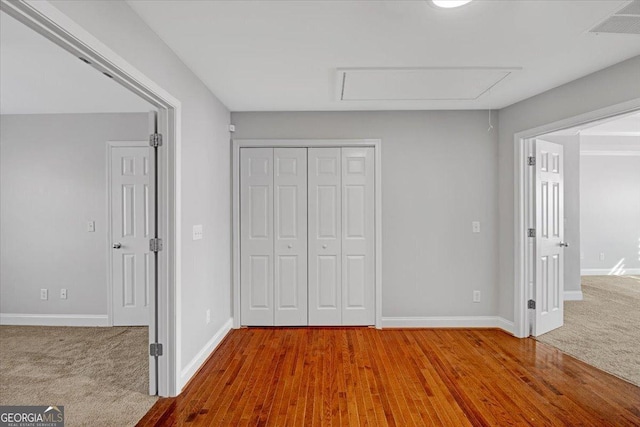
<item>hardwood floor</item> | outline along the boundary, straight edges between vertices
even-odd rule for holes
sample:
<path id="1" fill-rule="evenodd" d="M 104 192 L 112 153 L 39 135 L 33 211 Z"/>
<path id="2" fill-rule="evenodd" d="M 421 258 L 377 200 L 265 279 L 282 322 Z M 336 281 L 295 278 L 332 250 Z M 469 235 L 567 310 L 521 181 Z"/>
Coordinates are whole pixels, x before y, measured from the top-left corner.
<path id="1" fill-rule="evenodd" d="M 640 426 L 640 388 L 594 368 L 549 346 L 530 339 L 517 339 L 499 330 L 461 329 L 431 329 L 377 330 L 369 328 L 250 328 L 231 331 L 180 397 L 159 400 L 138 426 L 232 426 L 239 425 L 304 426 L 359 425 L 382 426 L 500 426 L 521 425 L 544 426 Z"/>

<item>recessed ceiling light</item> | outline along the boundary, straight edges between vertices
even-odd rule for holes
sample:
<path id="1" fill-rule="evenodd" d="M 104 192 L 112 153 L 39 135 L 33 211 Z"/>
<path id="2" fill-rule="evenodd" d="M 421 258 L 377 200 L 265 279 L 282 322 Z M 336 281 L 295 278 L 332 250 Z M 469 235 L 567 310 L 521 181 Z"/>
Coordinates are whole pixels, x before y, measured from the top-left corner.
<path id="1" fill-rule="evenodd" d="M 439 7 L 444 8 L 452 8 L 459 7 L 471 2 L 473 0 L 432 0 L 433 4 Z"/>

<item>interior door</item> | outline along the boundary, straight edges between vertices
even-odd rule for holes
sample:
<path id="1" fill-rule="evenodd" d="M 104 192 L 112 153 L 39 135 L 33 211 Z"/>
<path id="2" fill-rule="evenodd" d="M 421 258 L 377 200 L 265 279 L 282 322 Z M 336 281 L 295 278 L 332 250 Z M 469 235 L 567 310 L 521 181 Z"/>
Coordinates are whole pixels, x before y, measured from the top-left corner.
<path id="1" fill-rule="evenodd" d="M 241 148 L 240 153 L 240 204 L 241 270 L 240 274 L 241 302 L 241 321 L 244 326 L 274 326 L 274 281 L 273 266 L 274 262 L 273 203 L 273 148 Z"/>
<path id="2" fill-rule="evenodd" d="M 155 282 L 155 263 L 149 248 L 149 240 L 153 235 L 155 228 L 155 206 L 153 190 L 154 163 L 148 143 L 142 141 L 136 146 L 117 146 L 111 148 L 111 212 L 112 280 L 113 326 L 136 326 L 149 325 L 151 288 Z"/>
<path id="3" fill-rule="evenodd" d="M 538 336 L 563 325 L 564 256 L 562 251 L 566 245 L 564 241 L 564 220 L 563 147 L 558 144 L 552 143 L 538 139 L 535 143 L 536 161 L 536 188 L 535 192 L 536 220 L 535 297 L 535 320 L 533 328 L 533 336 Z"/>
<path id="4" fill-rule="evenodd" d="M 309 325 L 342 325 L 342 227 L 341 148 L 308 148 L 308 182 L 309 210 L 308 214 L 309 232 L 309 298 L 308 315 Z"/>
<path id="5" fill-rule="evenodd" d="M 375 202 L 374 197 L 374 147 L 357 148 L 345 146 L 342 150 L 342 222 L 343 226 L 342 239 L 342 325 L 373 325 L 375 321 L 374 294 L 375 285 L 374 232 L 375 234 L 374 211 Z"/>
<path id="6" fill-rule="evenodd" d="M 307 148 L 274 148 L 274 253 L 275 261 L 274 270 L 275 326 L 294 326 L 307 325 L 307 162 Z"/>

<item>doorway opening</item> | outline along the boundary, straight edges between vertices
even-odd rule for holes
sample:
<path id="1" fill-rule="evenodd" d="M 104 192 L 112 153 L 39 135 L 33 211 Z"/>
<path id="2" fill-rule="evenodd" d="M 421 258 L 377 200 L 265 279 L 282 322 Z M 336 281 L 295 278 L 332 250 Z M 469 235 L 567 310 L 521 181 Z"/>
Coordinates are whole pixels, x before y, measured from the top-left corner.
<path id="1" fill-rule="evenodd" d="M 534 260 L 534 245 L 529 230 L 536 221 L 531 209 L 535 206 L 532 199 L 534 194 L 532 188 L 534 181 L 529 158 L 535 156 L 531 142 L 535 138 L 549 133 L 582 125 L 600 120 L 605 120 L 618 116 L 635 112 L 640 110 L 640 98 L 627 102 L 615 105 L 514 134 L 515 151 L 514 156 L 515 179 L 514 216 L 515 263 L 514 267 L 514 336 L 522 338 L 529 336 L 531 332 L 530 316 L 534 313 L 528 307 L 532 296 L 534 276 L 532 267 Z"/>
<path id="2" fill-rule="evenodd" d="M 519 196 L 519 222 L 517 229 L 525 237 L 516 236 L 521 252 L 516 285 L 516 319 L 521 321 L 516 330 L 522 337 L 532 335 L 594 365 L 631 381 L 640 382 L 640 378 L 632 379 L 638 365 L 625 367 L 623 351 L 635 352 L 634 326 L 640 319 L 634 319 L 636 310 L 626 306 L 640 288 L 639 268 L 640 208 L 640 107 L 636 101 L 566 121 L 557 126 L 517 135 L 523 167 L 516 167 L 522 172 Z M 556 170 L 561 185 L 557 188 L 545 179 L 546 170 Z M 613 348 L 612 340 L 621 348 L 607 359 L 606 354 Z M 561 159 L 558 164 L 546 163 L 546 156 Z M 610 265 L 606 264 L 606 254 L 611 256 Z M 616 338 L 616 331 L 627 331 Z M 549 246 L 553 253 L 547 257 Z M 554 318 L 548 323 L 545 318 Z"/>
<path id="3" fill-rule="evenodd" d="M 179 281 L 179 232 L 176 206 L 177 194 L 180 185 L 177 170 L 179 147 L 180 102 L 150 80 L 47 2 L 13 2 L 2 0 L 0 4 L 2 11 L 81 60 L 84 67 L 91 67 L 103 74 L 128 92 L 136 95 L 157 110 L 157 119 L 154 124 L 156 132 L 147 132 L 143 139 L 149 142 L 151 149 L 157 153 L 155 168 L 157 172 L 154 191 L 156 196 L 155 223 L 156 233 L 149 247 L 156 257 L 155 262 L 149 265 L 155 274 L 156 282 L 152 288 L 157 290 L 151 300 L 153 308 L 149 320 L 149 330 L 146 355 L 149 359 L 151 393 L 166 396 L 176 395 L 178 373 L 176 356 L 179 343 L 176 334 L 176 319 L 179 315 L 179 289 L 176 285 Z M 101 151 L 106 152 L 103 144 Z M 149 124 L 145 119 L 145 127 Z"/>
<path id="4" fill-rule="evenodd" d="M 552 345 L 595 366 L 640 385 L 636 355 L 640 334 L 636 326 L 640 321 L 640 314 L 637 309 L 640 299 L 640 259 L 638 255 L 640 230 L 640 112 L 635 112 L 543 135 L 535 140 L 553 141 L 564 149 L 564 217 L 565 240 L 572 244 L 564 250 L 564 311 L 563 322 L 556 328 L 539 330 L 535 316 L 533 333 L 539 341 Z"/>

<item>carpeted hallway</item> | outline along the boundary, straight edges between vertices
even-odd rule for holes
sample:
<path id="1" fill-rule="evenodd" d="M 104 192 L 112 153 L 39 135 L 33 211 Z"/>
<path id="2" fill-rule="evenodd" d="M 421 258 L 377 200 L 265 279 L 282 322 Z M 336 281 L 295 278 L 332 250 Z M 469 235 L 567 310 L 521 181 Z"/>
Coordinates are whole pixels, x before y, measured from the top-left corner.
<path id="1" fill-rule="evenodd" d="M 148 395 L 148 327 L 121 327 L 99 328 L 14 326 L 0 326 L 0 405 L 64 405 L 66 426 L 133 426 L 151 407 L 158 398 Z"/>
<path id="2" fill-rule="evenodd" d="M 554 346 L 566 353 L 594 366 L 640 386 L 640 308 L 640 276 L 582 276 L 583 301 L 565 301 L 565 311 L 564 326 L 537 338 L 540 341 Z"/>

